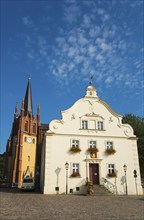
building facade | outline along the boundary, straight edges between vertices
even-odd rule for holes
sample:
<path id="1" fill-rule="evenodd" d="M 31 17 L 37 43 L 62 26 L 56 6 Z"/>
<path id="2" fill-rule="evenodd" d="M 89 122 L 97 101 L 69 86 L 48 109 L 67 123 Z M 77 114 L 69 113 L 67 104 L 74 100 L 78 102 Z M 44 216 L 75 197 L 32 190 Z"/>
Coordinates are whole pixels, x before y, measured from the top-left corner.
<path id="1" fill-rule="evenodd" d="M 38 128 L 40 121 L 40 107 L 38 104 L 37 116 L 35 117 L 33 116 L 32 99 L 31 85 L 31 81 L 29 78 L 28 82 L 25 97 L 26 98 L 22 100 L 22 105 L 21 107 L 20 114 L 18 114 L 18 104 L 16 104 L 14 116 L 14 119 L 10 136 L 7 142 L 5 161 L 6 159 L 5 166 L 5 178 L 7 182 L 10 186 L 13 183 L 17 183 L 19 188 L 21 188 L 22 183 L 22 179 L 26 176 L 31 176 L 35 178 L 36 164 L 37 139 L 38 135 Z"/>
<path id="2" fill-rule="evenodd" d="M 44 194 L 69 193 L 85 194 L 87 189 L 86 185 L 89 181 L 94 185 L 103 185 L 113 193 L 122 195 L 125 194 L 142 194 L 141 180 L 140 173 L 137 146 L 137 139 L 133 132 L 132 126 L 122 123 L 122 116 L 118 114 L 104 101 L 99 98 L 95 87 L 90 83 L 86 90 L 86 95 L 75 103 L 72 107 L 67 110 L 61 112 L 62 116 L 61 120 L 54 120 L 50 122 L 49 127 L 45 135 L 43 142 L 41 166 L 41 176 L 40 183 L 41 189 Z M 136 172 L 136 178 L 134 178 L 134 172 Z"/>

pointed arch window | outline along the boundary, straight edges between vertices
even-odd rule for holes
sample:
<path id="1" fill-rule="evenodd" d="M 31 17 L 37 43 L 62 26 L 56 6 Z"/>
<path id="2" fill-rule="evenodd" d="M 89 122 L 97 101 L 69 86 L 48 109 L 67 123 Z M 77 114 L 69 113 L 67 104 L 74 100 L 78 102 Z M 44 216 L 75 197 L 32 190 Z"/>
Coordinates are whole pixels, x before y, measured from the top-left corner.
<path id="1" fill-rule="evenodd" d="M 33 144 L 35 144 L 35 139 L 33 137 Z"/>
<path id="2" fill-rule="evenodd" d="M 27 131 L 28 131 L 28 121 L 26 121 L 25 124 L 24 130 Z"/>
<path id="3" fill-rule="evenodd" d="M 36 133 L 36 124 L 34 124 L 33 127 L 33 133 Z"/>

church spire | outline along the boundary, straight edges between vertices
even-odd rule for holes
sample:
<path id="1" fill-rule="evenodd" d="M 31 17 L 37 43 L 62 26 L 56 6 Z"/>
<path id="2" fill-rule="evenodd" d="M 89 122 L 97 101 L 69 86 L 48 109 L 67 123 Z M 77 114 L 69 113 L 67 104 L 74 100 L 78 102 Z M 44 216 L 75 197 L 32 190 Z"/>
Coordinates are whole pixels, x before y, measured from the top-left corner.
<path id="1" fill-rule="evenodd" d="M 24 113 L 25 117 L 27 115 L 33 115 L 32 103 L 32 99 L 31 84 L 31 78 L 29 78 L 28 81 L 26 92 L 24 102 Z"/>

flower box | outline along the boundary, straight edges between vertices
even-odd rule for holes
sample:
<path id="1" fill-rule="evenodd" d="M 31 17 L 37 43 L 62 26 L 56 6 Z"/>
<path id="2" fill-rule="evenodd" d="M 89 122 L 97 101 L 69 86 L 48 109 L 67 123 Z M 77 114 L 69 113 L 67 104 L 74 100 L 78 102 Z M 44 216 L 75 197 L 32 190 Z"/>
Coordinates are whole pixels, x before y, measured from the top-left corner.
<path id="1" fill-rule="evenodd" d="M 72 172 L 71 177 L 80 177 L 80 174 L 77 172 L 73 173 Z"/>
<path id="2" fill-rule="evenodd" d="M 70 150 L 71 153 L 77 153 L 81 152 L 81 149 L 78 147 L 71 147 Z"/>
<path id="3" fill-rule="evenodd" d="M 116 150 L 112 148 L 108 149 L 110 148 L 106 149 L 105 153 L 106 151 L 106 154 L 113 154 L 117 151 Z"/>
<path id="4" fill-rule="evenodd" d="M 117 175 L 114 171 L 113 173 L 109 173 L 108 172 L 107 177 L 117 177 Z"/>
<path id="5" fill-rule="evenodd" d="M 97 148 L 88 148 L 87 151 L 91 153 L 95 153 L 99 151 Z"/>

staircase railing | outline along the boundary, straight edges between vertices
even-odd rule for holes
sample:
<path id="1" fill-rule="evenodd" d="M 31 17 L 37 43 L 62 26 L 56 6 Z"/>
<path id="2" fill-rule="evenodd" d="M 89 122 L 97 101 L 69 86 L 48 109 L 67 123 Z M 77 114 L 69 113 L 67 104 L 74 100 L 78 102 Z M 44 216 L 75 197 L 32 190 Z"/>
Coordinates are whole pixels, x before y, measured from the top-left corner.
<path id="1" fill-rule="evenodd" d="M 109 191 L 114 194 L 117 194 L 117 190 L 116 185 L 115 185 L 105 178 L 103 177 L 101 180 L 102 185 Z"/>

